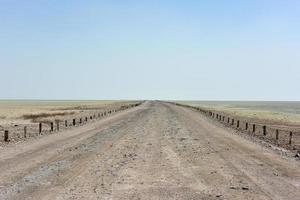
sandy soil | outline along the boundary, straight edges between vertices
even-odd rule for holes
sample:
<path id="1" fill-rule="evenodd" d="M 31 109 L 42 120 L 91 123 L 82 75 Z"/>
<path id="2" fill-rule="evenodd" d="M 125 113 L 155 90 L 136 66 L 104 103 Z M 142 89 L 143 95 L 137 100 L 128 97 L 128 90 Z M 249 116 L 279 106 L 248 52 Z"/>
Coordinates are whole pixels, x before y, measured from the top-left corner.
<path id="1" fill-rule="evenodd" d="M 17 144 L 13 144 L 0 150 L 0 199 L 129 199 L 300 199 L 300 167 L 299 162 L 288 158 L 284 158 L 261 146 L 214 124 L 199 113 L 189 109 L 159 102 L 146 102 L 141 106 L 121 112 L 89 125 Z"/>

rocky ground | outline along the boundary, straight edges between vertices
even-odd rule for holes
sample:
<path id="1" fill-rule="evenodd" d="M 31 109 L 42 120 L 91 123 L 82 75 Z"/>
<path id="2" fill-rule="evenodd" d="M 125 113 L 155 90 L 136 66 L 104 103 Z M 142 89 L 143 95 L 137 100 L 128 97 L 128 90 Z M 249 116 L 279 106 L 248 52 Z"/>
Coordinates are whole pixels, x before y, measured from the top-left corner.
<path id="1" fill-rule="evenodd" d="M 152 101 L 122 112 L 114 114 L 104 119 L 88 125 L 16 144 L 9 145 L 1 149 L 0 160 L 0 199 L 136 199 L 300 199 L 300 164 L 295 160 L 281 156 L 259 144 L 231 132 L 217 125 L 198 112 L 185 108 L 161 102 Z"/>

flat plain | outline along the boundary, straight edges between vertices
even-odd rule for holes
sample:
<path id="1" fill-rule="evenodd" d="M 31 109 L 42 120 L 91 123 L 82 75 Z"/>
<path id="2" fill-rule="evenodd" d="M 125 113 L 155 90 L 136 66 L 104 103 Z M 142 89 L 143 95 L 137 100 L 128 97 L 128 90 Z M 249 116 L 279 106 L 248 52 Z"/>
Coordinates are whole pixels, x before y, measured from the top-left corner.
<path id="1" fill-rule="evenodd" d="M 78 124 L 79 118 L 83 121 L 87 116 L 90 120 L 91 115 L 93 118 L 100 113 L 106 112 L 110 110 L 114 110 L 119 109 L 123 106 L 127 106 L 139 102 L 137 101 L 131 101 L 91 100 L 53 100 L 0 100 L 0 132 L 7 130 L 9 131 L 9 138 L 11 142 L 24 139 L 24 127 L 27 127 L 27 136 L 37 136 L 39 123 L 43 123 L 43 133 L 50 131 L 50 123 L 60 122 L 60 129 L 65 128 L 64 124 L 67 119 L 68 126 L 72 125 L 72 120 L 76 119 Z M 3 134 L 1 134 L 0 140 L 0 145 L 3 145 Z"/>
<path id="2" fill-rule="evenodd" d="M 291 126 L 300 127 L 300 102 L 298 101 L 237 101 L 177 101 L 177 102 L 193 106 L 196 106 L 208 109 L 226 113 L 232 116 L 236 116 L 238 117 L 250 119 L 254 121 L 263 122 L 268 124 L 279 125 L 284 125 Z"/>
<path id="3" fill-rule="evenodd" d="M 84 101 L 74 100 L 56 100 L 58 101 L 52 100 L 0 100 L 0 125 L 11 124 L 16 124 L 25 122 L 29 122 L 33 119 L 30 116 L 34 117 L 35 116 L 42 118 L 53 117 L 61 115 L 71 115 L 85 111 L 99 110 L 118 104 L 127 103 L 129 102 L 123 101 L 99 100 L 94 100 L 89 101 L 89 100 Z"/>
<path id="4" fill-rule="evenodd" d="M 0 199 L 6 200 L 11 199 L 127 199 L 245 199 L 281 199 L 298 200 L 300 195 L 300 164 L 296 158 L 282 156 L 276 152 L 223 127 L 195 110 L 160 101 L 147 101 L 139 106 L 115 113 L 89 124 L 39 138 L 18 143 L 12 143 L 2 148 L 0 156 Z"/>

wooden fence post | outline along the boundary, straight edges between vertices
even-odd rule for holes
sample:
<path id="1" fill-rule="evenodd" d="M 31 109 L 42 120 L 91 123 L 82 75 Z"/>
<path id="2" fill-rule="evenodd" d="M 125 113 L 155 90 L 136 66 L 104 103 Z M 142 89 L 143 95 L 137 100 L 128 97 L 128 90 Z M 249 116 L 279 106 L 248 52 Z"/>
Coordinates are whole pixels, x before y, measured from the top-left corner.
<path id="1" fill-rule="evenodd" d="M 52 133 L 54 128 L 53 127 L 53 122 L 50 123 L 51 131 Z"/>
<path id="2" fill-rule="evenodd" d="M 253 123 L 252 131 L 254 134 L 256 130 L 254 129 L 256 129 L 256 125 L 254 124 Z"/>
<path id="3" fill-rule="evenodd" d="M 229 124 L 230 122 L 230 118 L 228 117 L 227 123 Z"/>
<path id="4" fill-rule="evenodd" d="M 248 130 L 248 122 L 246 122 L 245 129 L 246 130 Z"/>
<path id="5" fill-rule="evenodd" d="M 239 120 L 237 120 L 237 128 L 239 128 Z"/>
<path id="6" fill-rule="evenodd" d="M 88 121 L 88 117 L 85 117 L 85 121 L 87 122 Z"/>
<path id="7" fill-rule="evenodd" d="M 42 130 L 42 123 L 39 123 L 39 134 L 41 134 Z"/>
<path id="8" fill-rule="evenodd" d="M 80 118 L 79 121 L 80 124 L 82 124 L 82 118 Z"/>
<path id="9" fill-rule="evenodd" d="M 232 121 L 231 125 L 234 125 L 234 119 L 232 119 Z"/>
<path id="10" fill-rule="evenodd" d="M 68 125 L 68 123 L 66 119 L 65 121 L 65 127 L 69 126 Z"/>
<path id="11" fill-rule="evenodd" d="M 263 129 L 263 134 L 265 137 L 266 133 L 266 126 L 264 124 Z"/>
<path id="12" fill-rule="evenodd" d="M 276 140 L 277 145 L 279 142 L 279 131 L 280 130 L 276 129 L 276 139 L 275 137 Z"/>
<path id="13" fill-rule="evenodd" d="M 57 127 L 57 131 L 59 131 L 59 121 L 56 122 Z"/>
<path id="14" fill-rule="evenodd" d="M 8 130 L 5 130 L 4 133 L 4 141 L 7 142 L 8 142 L 9 133 Z"/>
<path id="15" fill-rule="evenodd" d="M 73 119 L 73 126 L 77 125 L 76 124 L 76 119 Z"/>
<path id="16" fill-rule="evenodd" d="M 28 127 L 24 126 L 24 138 L 28 137 L 27 136 L 27 128 Z"/>
<path id="17" fill-rule="evenodd" d="M 293 134 L 294 133 L 290 132 L 289 137 L 289 145 L 293 144 L 292 143 L 292 138 Z"/>

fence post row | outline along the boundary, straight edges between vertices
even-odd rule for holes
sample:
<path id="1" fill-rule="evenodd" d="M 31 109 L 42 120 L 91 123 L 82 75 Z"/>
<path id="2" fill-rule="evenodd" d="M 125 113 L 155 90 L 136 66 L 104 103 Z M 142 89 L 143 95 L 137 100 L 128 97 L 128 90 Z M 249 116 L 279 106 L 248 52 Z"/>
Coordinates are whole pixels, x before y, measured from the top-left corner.
<path id="1" fill-rule="evenodd" d="M 175 103 L 175 105 L 195 109 L 201 112 L 214 119 L 214 118 L 219 120 L 224 122 L 226 117 L 218 113 L 215 113 L 209 110 L 207 110 L 195 107 L 189 106 L 184 105 Z M 245 130 L 247 130 L 251 131 L 249 127 L 251 124 L 252 126 L 252 133 L 256 133 L 256 124 L 251 122 L 250 123 L 246 121 L 245 124 Z M 288 144 L 291 145 L 292 145 L 293 136 L 293 132 L 291 130 L 289 133 Z M 268 133 L 267 127 L 266 125 L 262 125 L 262 132 L 265 137 Z M 279 144 L 279 129 L 275 129 L 276 137 L 275 135 L 276 143 Z M 235 122 L 233 118 L 227 117 L 227 123 L 231 125 L 234 125 Z M 239 128 L 240 126 L 240 120 L 236 120 L 236 127 Z M 109 114 L 112 111 L 108 111 Z"/>
<path id="2" fill-rule="evenodd" d="M 114 113 L 123 110 L 128 109 L 132 107 L 138 106 L 141 104 L 136 104 L 128 106 L 127 106 L 119 108 L 120 109 L 115 109 L 103 112 L 103 113 L 94 114 L 90 116 L 90 119 L 96 119 L 97 115 L 98 117 L 99 118 L 105 116 L 108 114 Z M 60 121 L 56 120 L 53 122 L 50 122 L 50 125 L 50 131 L 53 132 L 54 130 L 54 123 L 56 124 L 56 130 L 59 131 L 60 129 Z M 4 141 L 7 142 L 9 141 L 9 132 L 8 130 L 4 130 Z M 43 124 L 44 123 L 40 122 L 38 124 L 38 133 L 39 135 L 42 134 L 43 128 Z M 215 113 L 210 112 L 203 110 L 199 108 L 195 108 L 198 110 L 204 113 L 209 114 L 214 117 L 215 115 Z M 26 138 L 27 138 L 27 126 L 24 126 L 23 131 L 23 137 Z M 68 127 L 68 120 L 64 120 L 65 127 Z M 72 121 L 74 127 L 76 124 L 76 119 L 74 119 Z M 81 117 L 79 120 L 80 125 L 81 123 L 82 125 L 83 120 Z M 222 119 L 222 116 L 218 114 L 217 115 L 220 120 Z M 88 117 L 85 117 L 85 121 L 87 122 L 88 121 Z M 224 120 L 224 115 L 223 117 L 223 122 Z M 45 123 L 48 124 L 49 124 L 49 123 Z M 19 134 L 18 136 L 20 137 Z M 63 124 L 63 121 L 62 122 Z"/>

